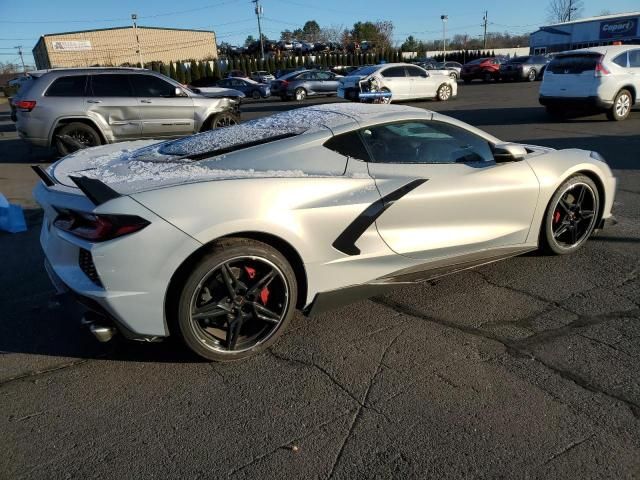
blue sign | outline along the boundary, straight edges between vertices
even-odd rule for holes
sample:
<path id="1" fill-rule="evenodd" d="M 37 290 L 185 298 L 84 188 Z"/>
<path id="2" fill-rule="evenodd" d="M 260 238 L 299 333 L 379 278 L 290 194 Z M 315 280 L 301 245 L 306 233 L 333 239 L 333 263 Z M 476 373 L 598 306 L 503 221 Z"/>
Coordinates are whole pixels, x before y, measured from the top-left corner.
<path id="1" fill-rule="evenodd" d="M 628 19 L 600 22 L 600 39 L 614 39 L 619 38 L 632 37 L 636 35 L 638 31 L 638 18 L 631 19 Z"/>

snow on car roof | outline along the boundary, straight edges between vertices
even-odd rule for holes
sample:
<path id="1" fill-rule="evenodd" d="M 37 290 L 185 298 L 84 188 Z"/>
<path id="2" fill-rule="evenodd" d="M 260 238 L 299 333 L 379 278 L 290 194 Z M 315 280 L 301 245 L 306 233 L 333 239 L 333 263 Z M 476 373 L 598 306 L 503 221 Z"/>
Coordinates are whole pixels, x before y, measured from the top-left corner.
<path id="1" fill-rule="evenodd" d="M 165 155 L 194 155 L 217 150 L 288 134 L 299 134 L 320 129 L 331 129 L 360 119 L 365 115 L 375 115 L 387 112 L 406 112 L 422 110 L 406 106 L 351 103 L 347 104 L 328 104 L 301 108 L 250 121 L 237 125 L 213 130 L 199 134 L 164 143 L 156 148 L 159 153 Z M 132 158 L 144 156 L 149 153 L 149 149 L 142 149 L 134 154 Z"/>

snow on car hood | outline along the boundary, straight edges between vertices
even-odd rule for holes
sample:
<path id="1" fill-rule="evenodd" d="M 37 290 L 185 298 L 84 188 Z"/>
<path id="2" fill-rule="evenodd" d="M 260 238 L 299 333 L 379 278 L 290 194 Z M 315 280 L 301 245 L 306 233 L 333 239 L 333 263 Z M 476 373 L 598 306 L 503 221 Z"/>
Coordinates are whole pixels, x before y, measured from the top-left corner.
<path id="1" fill-rule="evenodd" d="M 129 194 L 140 190 L 193 181 L 254 177 L 302 177 L 307 175 L 302 169 L 282 170 L 274 169 L 272 165 L 265 164 L 263 168 L 243 168 L 242 164 L 221 162 L 225 155 L 216 155 L 215 151 L 246 143 L 258 141 L 281 135 L 310 133 L 353 120 L 354 110 L 341 112 L 339 108 L 326 108 L 321 106 L 294 110 L 240 124 L 170 141 L 145 140 L 109 145 L 78 151 L 66 157 L 49 167 L 49 173 L 63 185 L 76 187 L 70 176 L 84 176 L 102 181 L 121 194 Z M 211 158 L 195 161 L 184 156 L 200 154 L 213 151 Z"/>

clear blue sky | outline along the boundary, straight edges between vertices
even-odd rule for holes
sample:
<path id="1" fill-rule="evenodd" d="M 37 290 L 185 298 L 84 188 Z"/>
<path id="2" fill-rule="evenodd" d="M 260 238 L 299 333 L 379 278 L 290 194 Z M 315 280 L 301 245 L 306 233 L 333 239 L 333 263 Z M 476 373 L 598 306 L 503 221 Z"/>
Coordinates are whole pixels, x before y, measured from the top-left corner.
<path id="1" fill-rule="evenodd" d="M 14 46 L 23 45 L 26 54 L 25 61 L 32 64 L 31 50 L 41 34 L 130 25 L 130 13 L 138 13 L 140 25 L 215 30 L 219 42 L 226 41 L 232 44 L 242 44 L 249 33 L 257 37 L 256 19 L 250 0 L 21 0 L 0 0 L 0 62 L 19 61 Z M 395 40 L 400 43 L 410 34 L 425 40 L 440 38 L 441 27 L 440 14 L 449 15 L 447 29 L 451 34 L 462 33 L 480 36 L 483 11 L 489 10 L 489 31 L 529 32 L 546 23 L 546 8 L 548 0 L 527 1 L 509 0 L 458 0 L 454 1 L 426 0 L 355 0 L 261 0 L 264 10 L 263 30 L 268 37 L 278 39 L 280 31 L 302 26 L 306 20 L 314 19 L 322 26 L 341 26 L 347 28 L 357 21 L 391 20 L 395 27 Z M 614 13 L 640 10 L 640 0 L 584 0 L 584 16 L 599 15 L 604 8 Z"/>

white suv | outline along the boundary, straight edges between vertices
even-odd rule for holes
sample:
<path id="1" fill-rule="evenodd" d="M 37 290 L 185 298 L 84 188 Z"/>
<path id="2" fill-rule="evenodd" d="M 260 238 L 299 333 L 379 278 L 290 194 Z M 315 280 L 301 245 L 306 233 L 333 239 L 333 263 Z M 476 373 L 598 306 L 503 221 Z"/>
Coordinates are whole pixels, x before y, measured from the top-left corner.
<path id="1" fill-rule="evenodd" d="M 615 46 L 594 47 L 566 52 L 557 55 L 546 68 L 540 90 L 539 100 L 551 115 L 557 116 L 562 115 L 567 107 L 587 107 L 606 112 L 609 119 L 618 121 L 627 118 L 633 105 L 640 104 L 640 45 L 631 45 Z"/>

